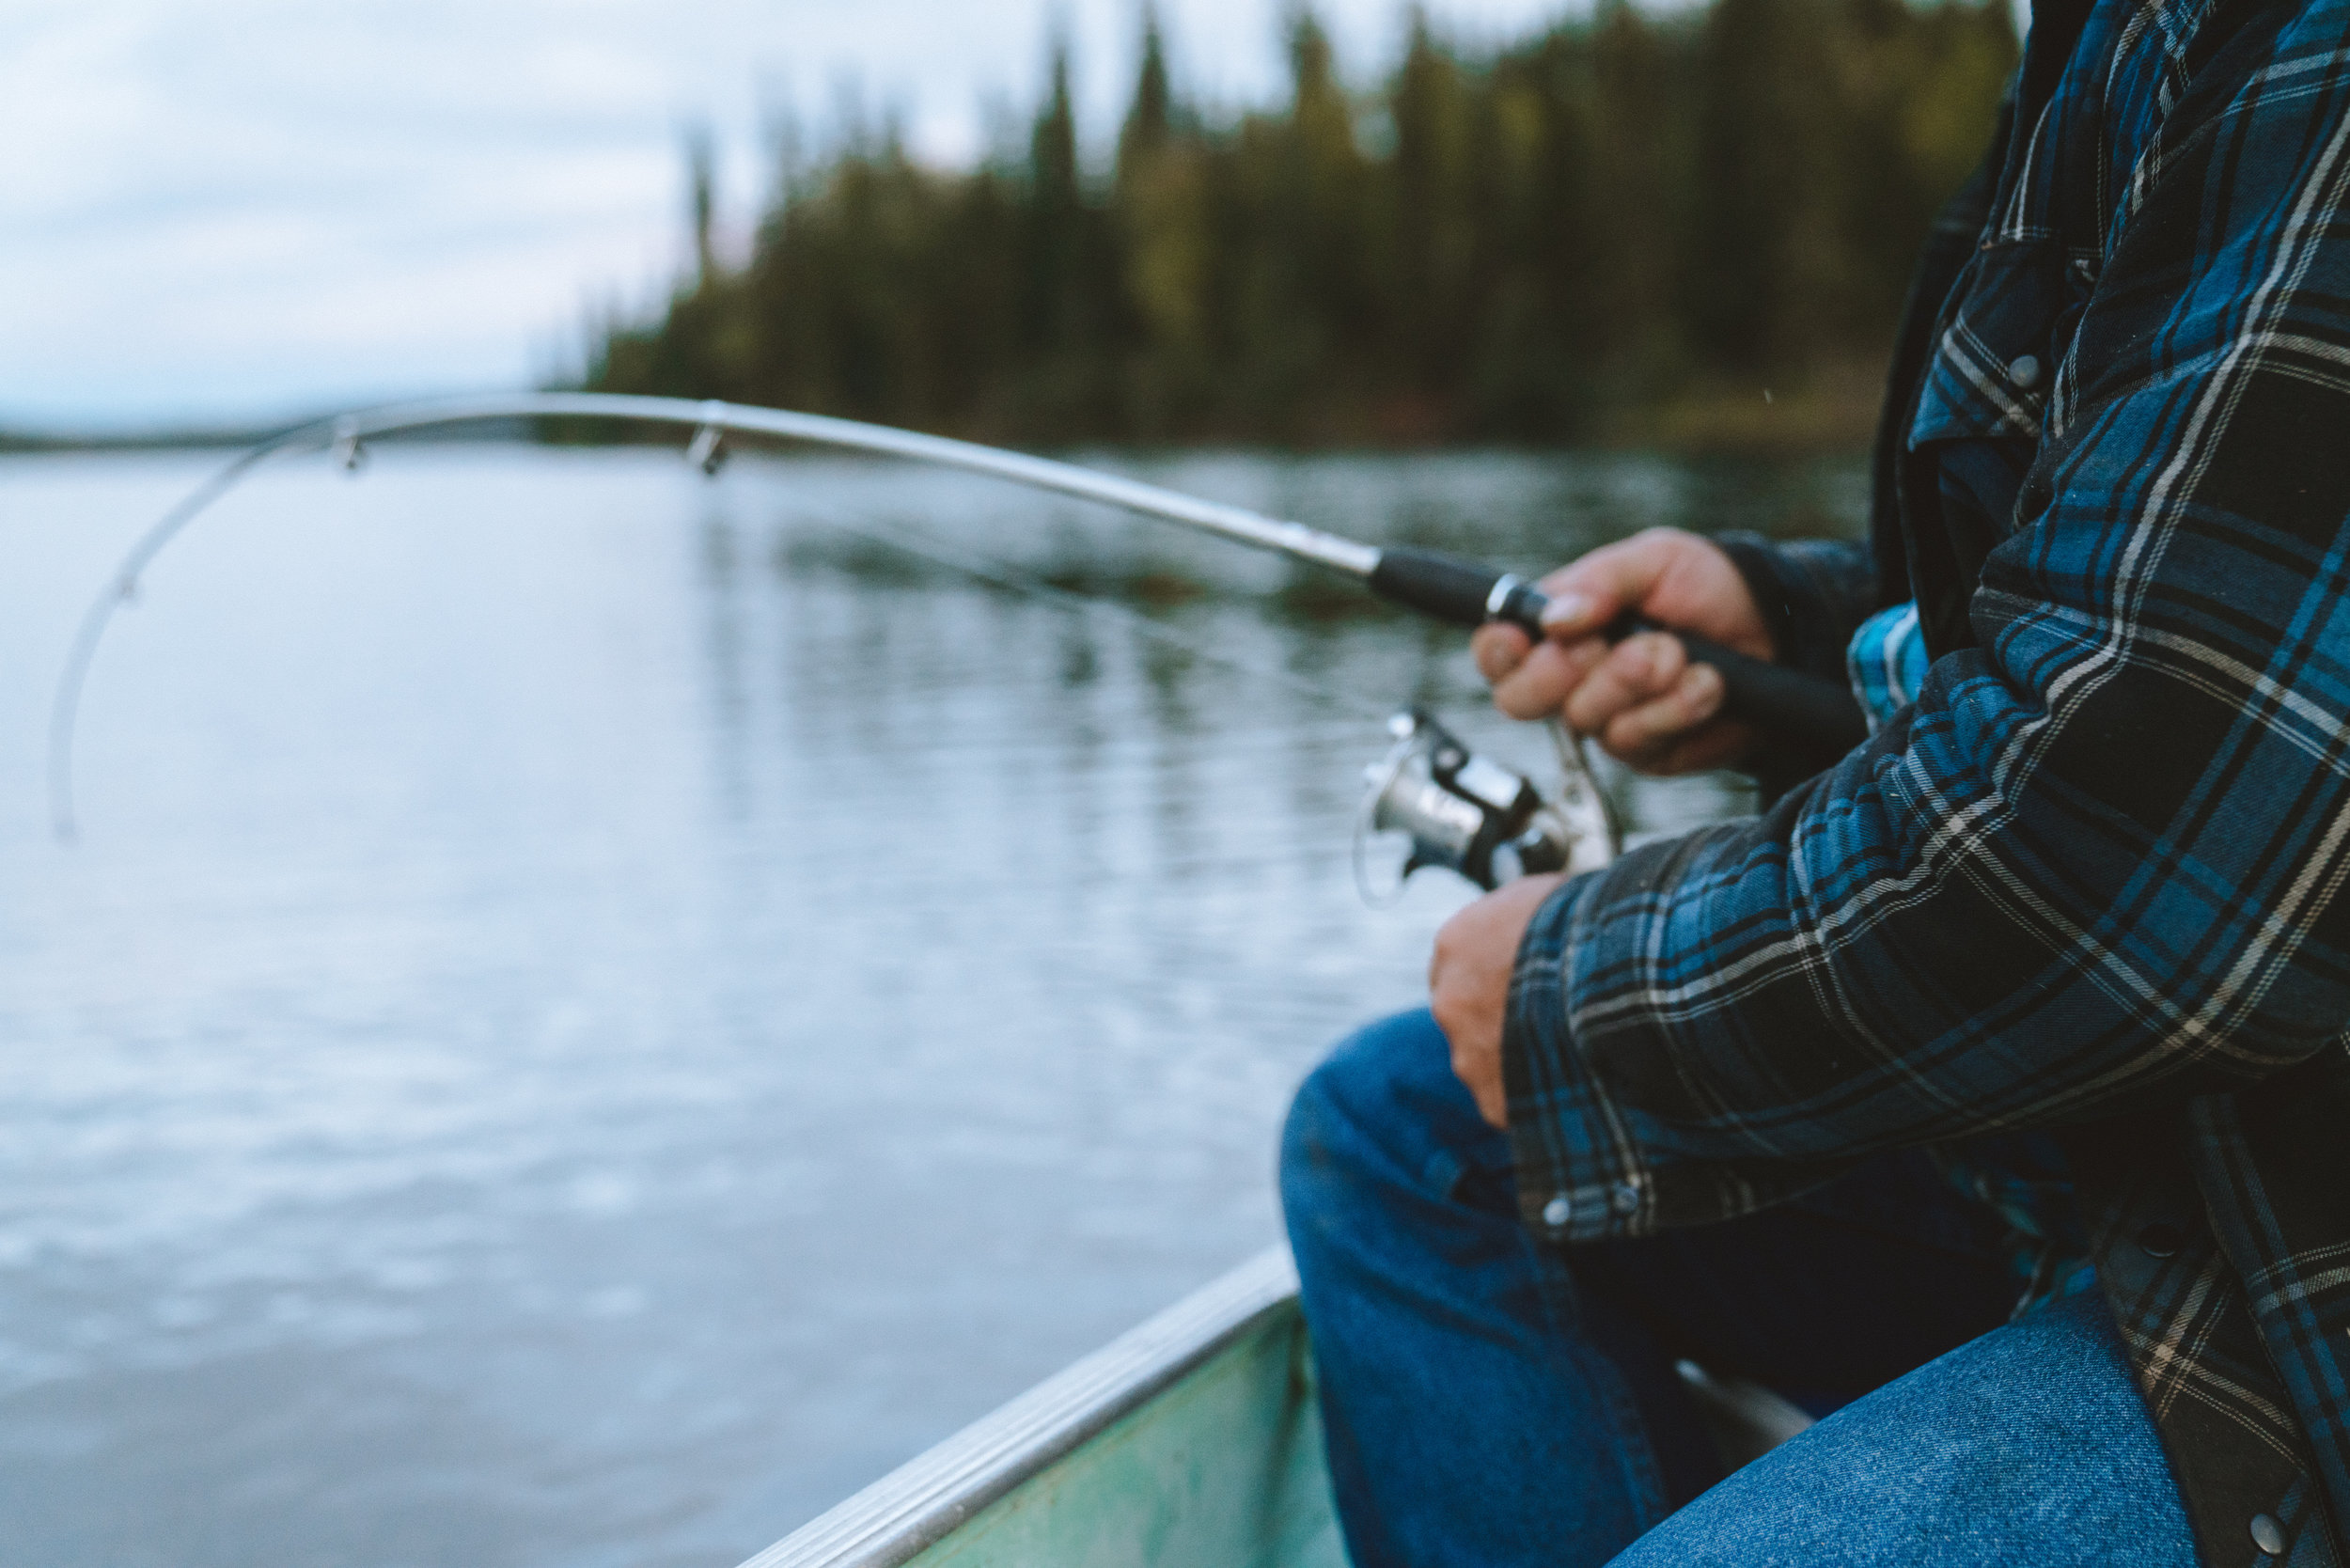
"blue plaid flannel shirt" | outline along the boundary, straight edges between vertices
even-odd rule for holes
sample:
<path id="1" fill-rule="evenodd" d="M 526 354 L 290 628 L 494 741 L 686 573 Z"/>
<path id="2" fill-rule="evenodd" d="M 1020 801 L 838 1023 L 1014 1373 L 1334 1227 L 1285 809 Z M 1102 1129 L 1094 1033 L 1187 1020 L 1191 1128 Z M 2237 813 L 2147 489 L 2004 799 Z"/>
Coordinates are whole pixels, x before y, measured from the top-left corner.
<path id="1" fill-rule="evenodd" d="M 2010 1263 L 2018 1284 L 2016 1317 L 2056 1300 L 2095 1288 L 2096 1279 L 2062 1150 L 2044 1133 L 1930 1146 L 1928 1152 L 1951 1184 L 1996 1214 L 2008 1229 Z M 1846 652 L 1847 675 L 1872 733 L 1892 722 L 1915 700 L 1931 667 L 1916 604 L 1907 602 L 1872 615 L 1855 632 Z"/>
<path id="2" fill-rule="evenodd" d="M 2096 1267 L 2209 1564 L 2340 1562 L 2350 1506 L 2350 0 L 2041 0 L 1993 156 L 1936 227 L 1896 351 L 1868 544 L 1737 548 L 1785 660 L 1830 670 L 1867 615 L 1912 601 L 1928 666 L 1908 703 L 1863 745 L 1756 818 L 1643 847 L 1548 899 L 1520 949 L 1504 1043 L 1512 1137 L 1527 1222 L 1564 1244 L 1724 1219 L 1800 1193 L 1878 1152 L 2045 1131 L 2062 1145 Z"/>

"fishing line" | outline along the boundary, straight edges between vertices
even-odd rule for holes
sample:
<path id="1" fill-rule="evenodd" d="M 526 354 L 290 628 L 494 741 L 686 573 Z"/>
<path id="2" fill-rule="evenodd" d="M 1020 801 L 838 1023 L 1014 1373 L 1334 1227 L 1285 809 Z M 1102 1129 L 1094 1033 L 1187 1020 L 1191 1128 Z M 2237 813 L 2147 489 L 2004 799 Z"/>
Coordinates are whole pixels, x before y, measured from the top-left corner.
<path id="1" fill-rule="evenodd" d="M 799 513 L 855 538 L 868 539 L 1080 618 L 1104 614 L 1151 640 L 1239 674 L 1278 685 L 1361 718 L 1378 721 L 1395 742 L 1386 757 L 1365 771 L 1370 787 L 1355 811 L 1348 858 L 1355 886 L 1367 906 L 1383 910 L 1400 903 L 1409 876 L 1418 864 L 1452 863 L 1429 855 L 1413 824 L 1394 820 L 1396 788 L 1411 789 L 1410 767 L 1418 755 L 1459 744 L 1423 714 L 1398 715 L 1389 703 L 1374 703 L 1327 682 L 1235 656 L 1104 595 L 1074 592 L 1016 571 L 997 561 L 958 551 L 922 533 L 877 519 L 846 516 L 829 510 Z M 1622 827 L 1590 769 L 1582 739 L 1555 717 L 1544 724 L 1554 745 L 1563 792 L 1583 800 L 1587 824 L 1597 825 L 1591 841 L 1611 855 Z M 1415 840 L 1385 885 L 1371 872 L 1371 845 L 1382 834 L 1399 831 Z M 1511 855 L 1510 835 L 1498 835 L 1483 855 Z M 1513 788 L 1507 803 L 1494 802 L 1504 814 L 1524 808 Z M 1481 817 L 1470 833 L 1472 839 L 1489 827 Z M 1597 856 L 1587 855 L 1583 870 L 1598 864 Z M 1504 866 L 1496 879 L 1513 874 Z"/>
<path id="2" fill-rule="evenodd" d="M 1349 714 L 1385 724 L 1392 712 L 1392 703 L 1376 703 L 1338 686 L 1278 666 L 1245 659 L 1164 623 L 1131 605 L 1103 594 L 1079 593 L 1019 572 L 1006 565 L 955 550 L 927 535 L 919 535 L 902 525 L 870 519 L 852 519 L 827 510 L 818 515 L 823 524 L 853 535 L 869 538 L 973 578 L 1042 602 L 1074 615 L 1102 614 L 1150 639 L 1200 660 L 1339 708 Z"/>

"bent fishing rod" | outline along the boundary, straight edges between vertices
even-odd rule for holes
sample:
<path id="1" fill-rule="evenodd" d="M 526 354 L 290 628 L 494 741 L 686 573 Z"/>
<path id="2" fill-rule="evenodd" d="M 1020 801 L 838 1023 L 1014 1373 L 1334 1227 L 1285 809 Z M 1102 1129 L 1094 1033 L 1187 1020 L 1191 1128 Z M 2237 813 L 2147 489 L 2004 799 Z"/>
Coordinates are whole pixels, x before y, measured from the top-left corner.
<path id="1" fill-rule="evenodd" d="M 251 470 L 276 456 L 327 449 L 348 468 L 360 466 L 368 440 L 389 434 L 501 420 L 573 418 L 680 427 L 694 431 L 686 455 L 713 474 L 724 458 L 726 434 L 753 435 L 897 458 L 972 472 L 1161 519 L 1349 575 L 1383 598 L 1457 626 L 1512 623 L 1539 640 L 1545 595 L 1515 574 L 1447 554 L 1406 547 L 1376 547 L 1301 525 L 1061 462 L 963 441 L 831 416 L 706 400 L 590 393 L 523 393 L 402 402 L 324 418 L 290 429 L 243 452 L 163 516 L 133 545 L 86 614 L 61 675 L 52 714 L 50 780 L 53 819 L 60 838 L 74 832 L 71 758 L 79 702 L 89 668 L 116 609 L 135 596 L 143 573 L 164 547 Z M 1375 786 L 1365 825 L 1408 832 L 1416 844 L 1410 867 L 1441 863 L 1490 887 L 1517 858 L 1525 870 L 1557 869 L 1574 858 L 1570 849 L 1542 839 L 1543 811 L 1529 791 L 1512 789 L 1432 720 L 1417 715 L 1398 722 L 1399 746 Z M 1649 629 L 1679 637 L 1691 661 L 1713 666 L 1723 679 L 1724 712 L 1823 757 L 1840 754 L 1865 737 L 1865 722 L 1842 685 L 1758 660 L 1691 634 L 1627 617 L 1608 630 L 1614 639 Z M 1579 757 L 1562 746 L 1561 760 L 1574 792 Z M 1579 792 L 1597 795 L 1584 773 Z"/>

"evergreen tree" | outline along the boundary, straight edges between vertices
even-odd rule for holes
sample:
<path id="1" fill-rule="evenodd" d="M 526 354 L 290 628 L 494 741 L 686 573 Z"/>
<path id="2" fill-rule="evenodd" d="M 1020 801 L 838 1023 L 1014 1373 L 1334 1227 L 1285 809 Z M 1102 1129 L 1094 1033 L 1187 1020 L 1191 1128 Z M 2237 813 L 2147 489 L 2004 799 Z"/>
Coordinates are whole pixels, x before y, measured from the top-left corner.
<path id="1" fill-rule="evenodd" d="M 1154 10 L 1145 8 L 1140 62 L 1134 97 L 1121 127 L 1111 204 L 1122 316 L 1123 407 L 1129 432 L 1150 438 L 1169 434 L 1200 413 L 1213 396 L 1209 334 L 1212 237 L 1208 170 L 1196 128 L 1181 122 L 1167 59 L 1165 39 Z"/>
<path id="2" fill-rule="evenodd" d="M 689 219 L 698 282 L 711 282 L 715 273 L 713 232 L 715 213 L 715 147 L 707 126 L 697 126 L 686 136 L 686 154 L 689 175 Z"/>
<path id="3" fill-rule="evenodd" d="M 1145 4 L 1142 15 L 1141 59 L 1133 100 L 1121 128 L 1118 152 L 1119 175 L 1123 181 L 1131 168 L 1164 154 L 1174 132 L 1174 98 L 1166 55 L 1165 39 L 1154 5 Z"/>
<path id="4" fill-rule="evenodd" d="M 1155 12 L 1142 10 L 1140 61 L 1115 148 L 1089 179 L 1064 40 L 1054 40 L 1043 100 L 976 170 L 944 172 L 916 164 L 894 127 L 846 109 L 828 157 L 785 156 L 745 268 L 729 273 L 713 252 L 715 149 L 699 133 L 685 144 L 691 266 L 654 320 L 601 323 L 587 381 L 604 389 L 739 398 L 1009 438 L 1496 439 L 1557 441 L 1644 428 L 1642 421 L 1738 391 L 1860 375 L 1883 353 L 1914 252 L 1935 209 L 1980 157 L 2018 51 L 2004 0 L 1716 0 L 1702 12 L 1652 17 L 1623 0 L 1602 0 L 1596 14 L 1487 54 L 1451 48 L 1418 11 L 1382 89 L 1358 95 L 1339 78 L 1326 32 L 1308 8 L 1285 20 L 1291 89 L 1281 105 L 1213 123 L 1183 100 Z"/>
<path id="5" fill-rule="evenodd" d="M 1762 371 L 1781 365 L 1802 348 L 1797 335 L 1815 322 L 1804 294 L 1818 239 L 1811 207 L 1812 113 L 1824 86 L 1819 70 L 1805 70 L 1807 8 L 1818 0 L 1717 0 L 1704 23 L 1698 59 L 1699 102 L 1691 240 L 1684 258 L 1685 311 L 1700 358 L 1732 370 Z"/>
<path id="6" fill-rule="evenodd" d="M 1031 351 L 1046 356 L 1070 345 L 1083 319 L 1077 300 L 1085 286 L 1084 202 L 1080 180 L 1068 43 L 1064 37 L 1056 40 L 1051 53 L 1048 96 L 1031 129 L 1029 158 L 1028 227 L 1023 318 L 1026 344 Z"/>
<path id="7" fill-rule="evenodd" d="M 1473 86 L 1453 55 L 1435 39 L 1423 6 L 1412 7 L 1406 52 L 1388 96 L 1394 138 L 1389 173 L 1392 205 L 1387 311 L 1396 340 L 1390 352 L 1415 389 L 1436 397 L 1453 391 L 1463 340 L 1470 329 L 1473 282 L 1470 271 L 1475 232 L 1469 205 Z"/>

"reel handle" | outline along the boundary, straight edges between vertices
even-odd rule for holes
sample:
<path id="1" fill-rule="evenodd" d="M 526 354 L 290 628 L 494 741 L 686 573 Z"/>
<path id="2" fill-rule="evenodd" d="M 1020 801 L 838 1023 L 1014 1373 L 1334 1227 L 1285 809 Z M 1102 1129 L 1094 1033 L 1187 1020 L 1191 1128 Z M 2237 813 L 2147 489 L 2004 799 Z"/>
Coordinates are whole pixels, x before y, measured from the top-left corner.
<path id="1" fill-rule="evenodd" d="M 1867 725 L 1857 701 L 1843 684 L 1757 659 L 1699 635 L 1626 614 L 1606 629 L 1611 643 L 1640 631 L 1668 631 L 1681 641 L 1689 660 L 1714 666 L 1724 682 L 1724 711 L 1830 762 L 1867 739 Z M 1545 635 L 1539 620 L 1548 598 L 1529 583 L 1483 564 L 1433 551 L 1395 547 L 1382 550 L 1367 582 L 1380 596 L 1450 623 L 1472 628 L 1494 619 L 1513 623 L 1539 640 Z"/>

